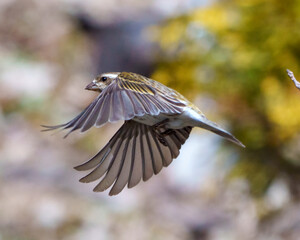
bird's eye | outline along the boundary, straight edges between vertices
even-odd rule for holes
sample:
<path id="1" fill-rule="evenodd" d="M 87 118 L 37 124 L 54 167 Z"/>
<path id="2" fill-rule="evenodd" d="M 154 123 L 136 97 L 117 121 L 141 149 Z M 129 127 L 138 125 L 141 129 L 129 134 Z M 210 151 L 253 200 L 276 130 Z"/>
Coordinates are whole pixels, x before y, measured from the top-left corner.
<path id="1" fill-rule="evenodd" d="M 107 77 L 101 77 L 101 81 L 105 82 L 107 79 Z"/>

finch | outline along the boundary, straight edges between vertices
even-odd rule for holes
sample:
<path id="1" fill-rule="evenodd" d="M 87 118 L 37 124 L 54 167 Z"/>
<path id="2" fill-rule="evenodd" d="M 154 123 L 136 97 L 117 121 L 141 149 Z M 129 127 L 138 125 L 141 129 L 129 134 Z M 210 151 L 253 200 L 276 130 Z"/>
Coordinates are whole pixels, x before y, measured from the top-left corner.
<path id="1" fill-rule="evenodd" d="M 79 180 L 82 182 L 91 182 L 100 179 L 93 191 L 101 192 L 112 186 L 108 195 L 115 195 L 121 192 L 126 185 L 131 188 L 137 185 L 141 180 L 146 181 L 154 175 L 159 173 L 163 167 L 168 166 L 179 154 L 180 149 L 187 139 L 193 127 L 200 127 L 215 133 L 240 146 L 245 146 L 231 134 L 206 118 L 201 111 L 178 92 L 156 81 L 135 73 L 121 72 L 112 72 L 98 75 L 85 89 L 99 92 L 99 96 L 75 118 L 64 124 L 53 126 L 43 126 L 45 131 L 60 129 L 70 129 L 66 136 L 72 132 L 79 129 L 82 133 L 93 126 L 100 127 L 109 122 L 113 123 L 121 120 L 125 122 L 110 140 L 93 158 L 74 168 L 79 171 L 92 170 L 89 174 Z"/>

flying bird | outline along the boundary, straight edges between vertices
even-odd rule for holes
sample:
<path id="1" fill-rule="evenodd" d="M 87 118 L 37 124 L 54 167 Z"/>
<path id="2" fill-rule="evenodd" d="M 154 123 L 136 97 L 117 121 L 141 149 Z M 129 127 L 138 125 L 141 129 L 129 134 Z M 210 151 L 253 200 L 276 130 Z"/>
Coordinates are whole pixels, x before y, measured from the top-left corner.
<path id="1" fill-rule="evenodd" d="M 115 195 L 121 192 L 126 185 L 131 188 L 137 185 L 141 180 L 146 181 L 154 175 L 159 173 L 163 167 L 168 166 L 179 154 L 180 149 L 187 139 L 193 127 L 203 128 L 219 135 L 243 147 L 245 146 L 230 133 L 209 120 L 205 116 L 197 107 L 178 92 L 156 81 L 135 73 L 121 72 L 111 72 L 98 75 L 85 89 L 99 92 L 98 97 L 77 116 L 67 123 L 54 126 L 43 126 L 45 131 L 60 129 L 70 129 L 66 136 L 72 132 L 79 129 L 82 133 L 93 126 L 100 127 L 109 122 L 125 121 L 121 127 L 104 147 L 93 158 L 74 168 L 79 171 L 92 170 L 89 174 L 79 180 L 82 182 L 90 182 L 101 179 L 93 191 L 101 192 L 112 186 L 108 195 Z"/>

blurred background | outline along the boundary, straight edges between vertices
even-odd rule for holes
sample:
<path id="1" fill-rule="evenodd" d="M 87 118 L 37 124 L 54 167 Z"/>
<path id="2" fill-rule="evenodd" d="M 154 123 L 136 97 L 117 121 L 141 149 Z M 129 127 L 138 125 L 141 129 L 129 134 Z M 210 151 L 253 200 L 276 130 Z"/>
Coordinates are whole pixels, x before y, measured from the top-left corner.
<path id="1" fill-rule="evenodd" d="M 284 70 L 290 68 L 300 80 L 300 1 L 262 0 L 214 0 L 151 0 L 147 1 L 131 0 L 51 0 L 47 1 L 29 0 L 0 0 L 0 240 L 103 239 L 138 239 L 245 240 L 252 239 L 295 240 L 300 238 L 300 94 Z M 108 71 L 131 71 L 151 77 L 177 90 L 196 103 L 209 118 L 230 131 L 248 147 L 242 149 L 207 131 L 195 129 L 182 149 L 179 157 L 158 175 L 130 190 L 126 189 L 117 197 L 108 197 L 108 192 L 98 193 L 91 192 L 96 183 L 84 184 L 77 182 L 85 173 L 75 171 L 73 167 L 93 156 L 106 143 L 121 124 L 107 125 L 99 130 L 95 128 L 84 134 L 74 133 L 64 140 L 64 133 L 41 133 L 41 124 L 52 125 L 66 122 L 75 116 L 96 97 L 95 93 L 84 91 L 84 87 L 99 73 Z"/>

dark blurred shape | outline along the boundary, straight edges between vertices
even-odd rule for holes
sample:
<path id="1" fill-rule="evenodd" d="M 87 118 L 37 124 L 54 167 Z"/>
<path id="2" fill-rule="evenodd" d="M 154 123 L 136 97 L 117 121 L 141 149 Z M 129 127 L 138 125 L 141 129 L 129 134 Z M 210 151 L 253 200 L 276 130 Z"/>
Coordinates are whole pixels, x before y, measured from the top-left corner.
<path id="1" fill-rule="evenodd" d="M 208 234 L 210 230 L 210 228 L 209 226 L 204 224 L 205 225 L 195 225 L 190 228 L 191 238 L 193 240 L 204 240 L 208 239 Z"/>
<path id="2" fill-rule="evenodd" d="M 106 25 L 101 24 L 86 14 L 82 13 L 78 13 L 73 16 L 77 22 L 78 28 L 82 31 L 91 39 L 94 44 L 93 51 L 95 63 L 94 64 L 96 73 L 123 71 L 131 72 L 135 72 L 143 75 L 148 76 L 154 71 L 154 57 L 153 53 L 155 50 L 154 44 L 148 41 L 143 34 L 143 32 L 148 26 L 157 22 L 156 18 L 148 19 L 144 19 L 137 21 L 128 21 L 117 23 L 113 23 Z"/>

